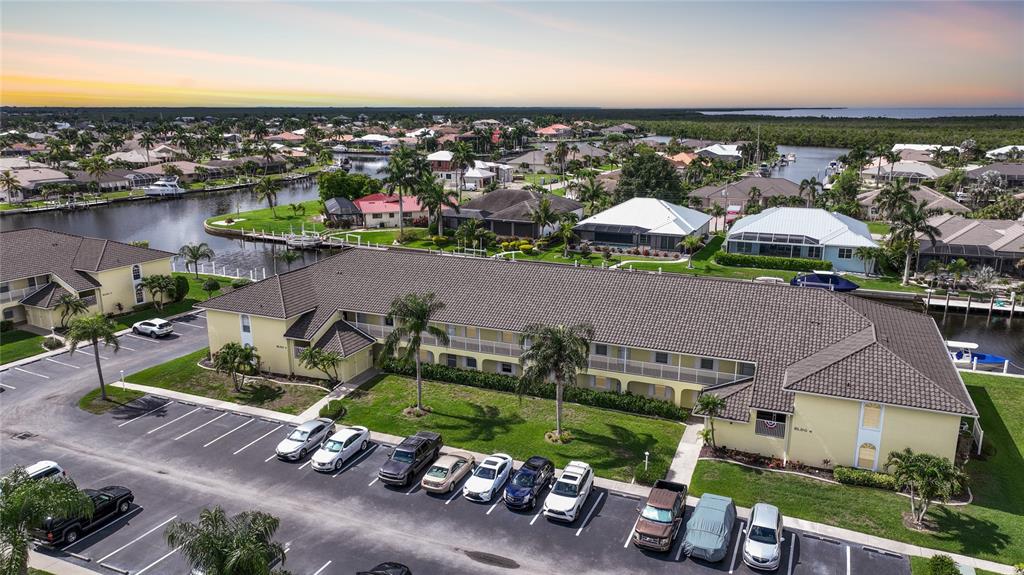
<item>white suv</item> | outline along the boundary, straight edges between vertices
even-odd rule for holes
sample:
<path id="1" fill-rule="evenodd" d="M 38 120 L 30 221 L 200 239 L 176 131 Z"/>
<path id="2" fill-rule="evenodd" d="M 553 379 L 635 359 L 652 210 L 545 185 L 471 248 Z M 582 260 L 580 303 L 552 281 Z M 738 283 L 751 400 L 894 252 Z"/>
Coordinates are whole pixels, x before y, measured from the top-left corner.
<path id="1" fill-rule="evenodd" d="M 543 507 L 543 512 L 546 517 L 553 520 L 568 522 L 572 522 L 576 519 L 584 505 L 593 487 L 594 477 L 591 467 L 586 463 L 578 461 L 571 461 L 562 472 L 546 498 Z"/>
<path id="2" fill-rule="evenodd" d="M 24 469 L 29 478 L 34 480 L 43 479 L 56 476 L 66 476 L 65 472 L 59 464 L 53 461 L 43 460 L 29 466 Z"/>
<path id="3" fill-rule="evenodd" d="M 141 321 L 133 324 L 132 331 L 137 335 L 146 335 L 155 338 L 168 335 L 173 332 L 173 327 L 171 323 L 162 319 L 156 318 L 154 319 Z"/>

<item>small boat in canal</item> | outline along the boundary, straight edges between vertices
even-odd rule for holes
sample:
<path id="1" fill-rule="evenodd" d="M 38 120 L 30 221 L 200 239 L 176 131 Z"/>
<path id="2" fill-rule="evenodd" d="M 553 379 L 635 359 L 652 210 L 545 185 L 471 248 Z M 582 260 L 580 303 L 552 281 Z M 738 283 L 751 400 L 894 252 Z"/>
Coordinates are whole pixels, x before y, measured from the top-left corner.
<path id="1" fill-rule="evenodd" d="M 969 367 L 973 369 L 994 370 L 1007 371 L 1009 362 L 1006 358 L 994 354 L 990 354 L 978 351 L 978 344 L 972 342 L 946 341 L 946 345 L 953 363 L 958 367 Z"/>
<path id="2" fill-rule="evenodd" d="M 158 197 L 176 197 L 185 194 L 187 190 L 181 187 L 176 176 L 169 176 L 161 178 L 154 183 L 144 188 L 144 191 L 147 196 Z"/>
<path id="3" fill-rule="evenodd" d="M 834 272 L 828 271 L 816 271 L 812 273 L 799 275 L 790 281 L 791 285 L 799 287 L 807 287 L 823 289 L 839 292 L 850 292 L 859 288 L 859 285 Z"/>

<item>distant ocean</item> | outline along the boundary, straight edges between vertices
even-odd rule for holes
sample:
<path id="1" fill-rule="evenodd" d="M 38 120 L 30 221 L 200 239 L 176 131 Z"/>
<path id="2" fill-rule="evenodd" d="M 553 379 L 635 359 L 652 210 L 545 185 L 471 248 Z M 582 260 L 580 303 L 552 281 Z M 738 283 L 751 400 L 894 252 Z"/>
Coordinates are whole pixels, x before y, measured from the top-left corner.
<path id="1" fill-rule="evenodd" d="M 870 118 L 875 117 L 905 119 L 948 117 L 1005 116 L 1024 116 L 1024 108 L 845 108 L 823 109 L 793 108 L 795 109 L 724 110 L 701 110 L 701 114 L 712 115 L 757 115 L 783 117 L 824 117 L 847 118 Z"/>

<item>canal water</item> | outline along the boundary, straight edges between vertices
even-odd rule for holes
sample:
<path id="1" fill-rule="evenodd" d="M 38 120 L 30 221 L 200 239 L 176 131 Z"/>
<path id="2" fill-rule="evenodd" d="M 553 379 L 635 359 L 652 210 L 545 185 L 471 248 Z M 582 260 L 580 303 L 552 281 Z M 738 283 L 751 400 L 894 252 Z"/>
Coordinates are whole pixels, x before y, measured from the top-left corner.
<path id="1" fill-rule="evenodd" d="M 781 146 L 777 146 L 780 156 L 786 156 L 791 153 L 796 154 L 796 160 L 786 165 L 775 168 L 772 172 L 772 177 L 784 178 L 793 182 L 797 183 L 815 176 L 819 182 L 824 182 L 826 178 L 826 170 L 830 162 L 847 153 L 849 149 L 818 147 L 796 146 Z"/>

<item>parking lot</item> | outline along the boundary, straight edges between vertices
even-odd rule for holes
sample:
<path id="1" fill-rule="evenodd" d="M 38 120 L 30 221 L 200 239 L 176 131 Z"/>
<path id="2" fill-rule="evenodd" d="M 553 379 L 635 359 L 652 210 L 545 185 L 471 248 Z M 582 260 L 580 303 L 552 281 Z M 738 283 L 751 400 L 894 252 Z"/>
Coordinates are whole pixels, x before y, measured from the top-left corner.
<path id="1" fill-rule="evenodd" d="M 274 447 L 291 429 L 287 424 L 148 396 L 108 415 L 94 418 L 89 437 L 154 470 L 158 480 L 179 473 L 195 479 L 197 484 L 181 481 L 162 482 L 136 477 L 129 471 L 110 475 L 98 470 L 94 461 L 77 462 L 74 456 L 35 451 L 5 458 L 5 467 L 46 457 L 61 460 L 82 487 L 119 483 L 135 490 L 137 508 L 107 527 L 62 550 L 77 555 L 70 560 L 95 568 L 101 566 L 125 573 L 182 574 L 184 560 L 164 543 L 163 530 L 172 519 L 195 520 L 202 508 L 220 504 L 231 512 L 258 507 L 283 518 L 277 539 L 289 547 L 285 568 L 296 574 L 352 573 L 389 559 L 407 563 L 416 574 L 504 572 L 518 568 L 551 573 L 751 573 L 739 557 L 742 524 L 738 522 L 726 560 L 713 565 L 683 558 L 679 540 L 667 554 L 651 553 L 635 549 L 629 542 L 639 500 L 629 496 L 600 489 L 593 491 L 579 519 L 568 525 L 549 522 L 538 512 L 511 512 L 502 503 L 478 504 L 458 496 L 423 493 L 417 484 L 400 490 L 377 482 L 376 472 L 392 446 L 376 443 L 331 474 L 315 472 L 307 460 L 286 463 L 275 458 Z M 895 575 L 909 572 L 907 559 L 787 530 L 780 574 L 850 574 Z M 243 502 L 205 496 L 202 483 L 207 479 L 243 495 Z M 298 505 L 307 507 L 308 511 L 294 512 Z"/>

